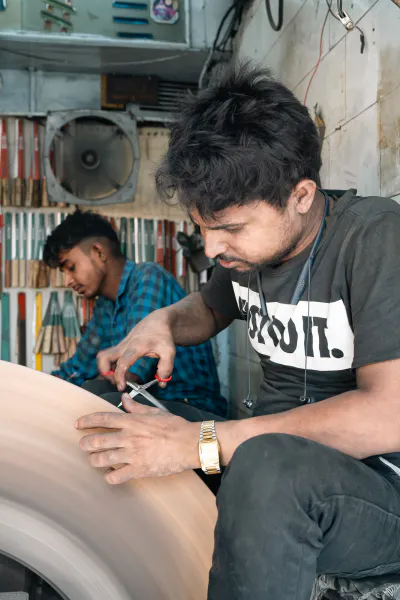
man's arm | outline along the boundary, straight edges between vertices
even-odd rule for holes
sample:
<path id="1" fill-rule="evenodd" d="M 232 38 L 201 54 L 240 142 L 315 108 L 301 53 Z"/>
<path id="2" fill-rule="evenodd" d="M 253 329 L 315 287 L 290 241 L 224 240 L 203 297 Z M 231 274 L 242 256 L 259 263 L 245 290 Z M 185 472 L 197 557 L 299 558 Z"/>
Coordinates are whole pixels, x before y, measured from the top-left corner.
<path id="1" fill-rule="evenodd" d="M 147 264 L 139 267 L 137 278 L 133 278 L 129 291 L 129 306 L 126 316 L 126 328 L 132 332 L 122 342 L 136 348 L 139 353 L 146 343 L 152 344 L 152 339 L 161 342 L 173 344 L 173 351 L 175 355 L 175 345 L 196 345 L 204 341 L 216 333 L 226 323 L 218 324 L 218 318 L 202 301 L 200 294 L 193 294 L 188 297 L 184 297 L 184 292 L 175 279 L 163 269 L 153 264 Z M 138 356 L 130 367 L 128 373 L 134 373 L 143 381 L 147 381 L 153 377 L 157 367 L 156 360 L 146 353 L 142 356 Z M 176 302 L 179 298 L 183 299 Z"/>
<path id="2" fill-rule="evenodd" d="M 343 453 L 358 459 L 376 455 L 400 451 L 400 359 L 361 367 L 357 372 L 357 389 L 314 404 L 302 406 L 279 414 L 257 417 L 242 421 L 220 423 L 216 424 L 217 432 L 221 445 L 223 464 L 228 464 L 236 448 L 251 437 L 268 433 L 283 433 L 303 437 L 333 448 Z"/>
<path id="3" fill-rule="evenodd" d="M 167 322 L 171 329 L 175 344 L 182 346 L 189 346 L 201 344 L 216 335 L 230 325 L 233 319 L 206 305 L 200 292 L 196 292 L 187 296 L 177 303 L 165 309 Z"/>
<path id="4" fill-rule="evenodd" d="M 233 312 L 234 307 L 232 299 L 233 293 L 231 281 L 223 274 L 223 284 L 218 272 L 217 277 L 213 277 L 207 285 L 208 290 L 207 303 L 201 293 L 193 293 L 171 306 L 154 311 L 135 326 L 125 339 L 116 346 L 100 352 L 98 356 L 98 367 L 100 373 L 105 373 L 111 370 L 116 362 L 115 378 L 118 388 L 122 391 L 125 387 L 126 374 L 130 367 L 142 357 L 150 357 L 159 359 L 157 373 L 162 378 L 168 378 L 172 372 L 175 355 L 175 345 L 185 346 L 197 345 L 209 339 L 228 326 L 240 314 L 236 306 L 234 313 L 222 312 L 213 306 L 212 302 L 208 299 L 211 294 L 210 288 L 216 288 L 215 294 L 219 299 L 223 288 L 230 297 Z"/>
<path id="5" fill-rule="evenodd" d="M 359 389 L 317 403 L 296 408 L 283 413 L 241 420 L 216 423 L 216 432 L 220 443 L 222 464 L 227 465 L 240 444 L 253 437 L 264 434 L 279 433 L 301 436 L 333 448 L 352 457 L 360 459 L 370 456 L 400 451 L 400 359 L 360 368 L 357 373 Z M 93 433 L 82 438 L 81 445 L 83 450 L 90 453 L 90 462 L 94 467 L 105 468 L 121 464 L 125 466 L 106 473 L 105 478 L 110 484 L 119 484 L 134 478 L 167 475 L 200 467 L 198 448 L 200 424 L 190 422 L 161 410 L 141 405 L 132 401 L 129 396 L 123 395 L 124 408 L 129 414 L 99 413 L 82 417 L 76 425 L 79 430 L 99 428 L 117 431 L 109 433 Z"/>

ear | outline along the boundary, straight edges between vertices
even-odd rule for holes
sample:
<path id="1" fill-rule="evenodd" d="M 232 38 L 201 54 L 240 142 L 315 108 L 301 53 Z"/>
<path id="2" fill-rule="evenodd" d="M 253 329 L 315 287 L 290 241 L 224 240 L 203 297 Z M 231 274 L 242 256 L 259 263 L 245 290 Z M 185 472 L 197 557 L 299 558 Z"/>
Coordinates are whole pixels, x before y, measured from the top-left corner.
<path id="1" fill-rule="evenodd" d="M 292 197 L 294 201 L 297 212 L 301 215 L 306 215 L 312 206 L 317 189 L 317 184 L 313 181 L 308 179 L 304 179 L 299 182 L 295 187 L 292 193 Z"/>
<path id="2" fill-rule="evenodd" d="M 91 251 L 101 262 L 105 263 L 107 260 L 107 253 L 105 247 L 99 242 L 94 242 L 91 247 Z"/>

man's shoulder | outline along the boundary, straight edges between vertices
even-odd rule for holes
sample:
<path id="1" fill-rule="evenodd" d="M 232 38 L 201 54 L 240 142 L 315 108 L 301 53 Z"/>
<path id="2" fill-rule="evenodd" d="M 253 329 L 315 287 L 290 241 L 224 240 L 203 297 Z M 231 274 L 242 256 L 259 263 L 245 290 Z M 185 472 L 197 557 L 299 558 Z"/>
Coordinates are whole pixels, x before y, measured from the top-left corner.
<path id="1" fill-rule="evenodd" d="M 359 219 L 362 223 L 366 224 L 370 221 L 372 222 L 380 218 L 387 219 L 394 218 L 396 222 L 398 221 L 397 217 L 400 216 L 400 204 L 391 198 L 376 196 L 357 196 L 355 195 L 348 200 L 343 208 L 343 214 L 350 214 Z"/>
<path id="2" fill-rule="evenodd" d="M 143 283 L 162 282 L 163 284 L 183 291 L 179 283 L 173 275 L 156 262 L 146 262 L 142 263 L 136 264 L 131 279 L 132 283 L 135 285 L 139 282 Z"/>
<path id="3" fill-rule="evenodd" d="M 146 276 L 152 276 L 160 278 L 171 279 L 176 281 L 172 275 L 163 267 L 159 264 L 155 262 L 145 262 L 143 263 L 139 263 L 135 265 L 135 271 L 136 275 L 141 277 Z"/>
<path id="4" fill-rule="evenodd" d="M 364 266 L 367 261 L 373 261 L 369 264 L 376 264 L 379 269 L 384 255 L 386 259 L 397 259 L 400 240 L 400 206 L 394 199 L 377 196 L 370 196 L 366 197 L 354 196 L 347 201 L 347 205 L 341 209 L 336 222 L 335 233 L 337 243 L 342 242 L 339 252 L 344 251 L 343 258 L 351 260 L 357 256 Z"/>

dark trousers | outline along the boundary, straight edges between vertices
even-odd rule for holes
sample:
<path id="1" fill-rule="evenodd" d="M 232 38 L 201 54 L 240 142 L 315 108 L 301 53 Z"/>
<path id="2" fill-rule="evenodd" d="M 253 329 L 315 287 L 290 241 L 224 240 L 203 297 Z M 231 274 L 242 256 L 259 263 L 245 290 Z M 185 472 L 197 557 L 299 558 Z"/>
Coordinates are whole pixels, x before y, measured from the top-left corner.
<path id="1" fill-rule="evenodd" d="M 175 402 L 169 401 L 164 403 L 170 412 L 182 417 L 191 422 L 200 422 L 204 420 L 224 421 L 224 418 L 202 410 L 183 402 Z M 113 384 L 107 380 L 103 379 L 93 379 L 85 382 L 81 387 L 107 401 L 117 407 L 121 402 L 121 394 Z M 154 406 L 141 396 L 137 395 L 134 400 L 145 405 Z M 127 392 L 132 391 L 128 387 Z M 148 391 L 151 393 L 151 389 Z"/>
<path id="2" fill-rule="evenodd" d="M 382 473 L 363 463 L 317 443 L 291 435 L 268 434 L 253 438 L 238 448 L 224 474 L 217 498 L 218 518 L 215 534 L 215 547 L 208 594 L 208 600 L 310 600 L 314 578 L 321 573 L 338 575 L 351 579 L 374 575 L 400 573 L 400 478 L 382 464 Z M 211 416 L 182 404 L 184 418 L 191 414 L 191 421 L 207 419 Z M 167 403 L 172 412 L 178 414 L 179 403 Z"/>

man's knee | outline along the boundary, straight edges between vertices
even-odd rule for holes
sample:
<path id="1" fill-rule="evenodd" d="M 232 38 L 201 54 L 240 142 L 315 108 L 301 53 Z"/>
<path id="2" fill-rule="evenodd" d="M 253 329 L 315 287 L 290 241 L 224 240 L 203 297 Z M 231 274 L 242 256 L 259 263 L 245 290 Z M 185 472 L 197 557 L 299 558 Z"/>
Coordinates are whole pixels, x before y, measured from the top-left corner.
<path id="1" fill-rule="evenodd" d="M 82 384 L 82 388 L 89 392 L 98 396 L 102 396 L 103 394 L 110 393 L 117 390 L 112 383 L 105 379 L 96 378 L 96 379 L 87 380 Z"/>
<path id="2" fill-rule="evenodd" d="M 122 401 L 122 394 L 119 392 L 112 392 L 110 393 L 106 393 L 101 395 L 100 397 L 104 400 L 113 405 L 118 407 L 119 405 Z"/>
<path id="3" fill-rule="evenodd" d="M 327 468 L 325 452 L 335 452 L 307 439 L 285 434 L 266 434 L 252 438 L 239 446 L 232 458 L 224 476 L 222 489 L 229 490 L 229 495 L 235 494 L 244 495 L 249 500 L 251 496 L 261 502 L 278 498 L 283 495 L 302 496 L 311 489 L 320 486 L 322 472 Z"/>

